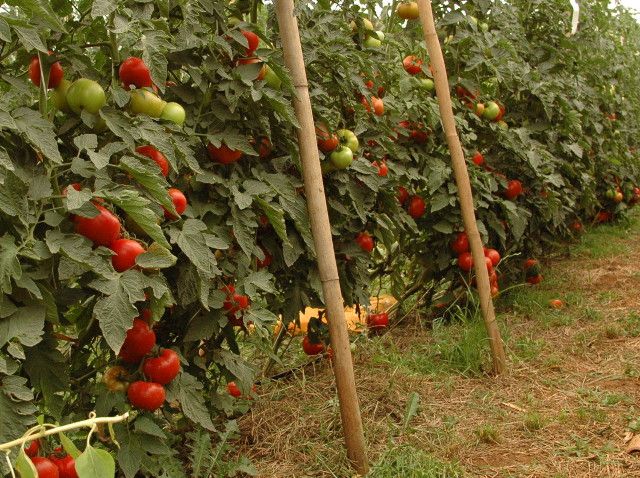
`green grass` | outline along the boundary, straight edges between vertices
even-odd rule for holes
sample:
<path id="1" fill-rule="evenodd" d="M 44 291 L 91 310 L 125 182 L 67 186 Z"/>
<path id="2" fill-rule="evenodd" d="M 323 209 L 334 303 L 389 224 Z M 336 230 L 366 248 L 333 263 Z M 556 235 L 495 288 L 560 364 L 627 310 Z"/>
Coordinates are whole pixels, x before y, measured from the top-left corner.
<path id="1" fill-rule="evenodd" d="M 500 440 L 500 435 L 498 429 L 494 425 L 490 424 L 485 424 L 475 429 L 474 433 L 480 442 L 488 444 L 497 444 Z"/>
<path id="2" fill-rule="evenodd" d="M 638 216 L 634 215 L 628 222 L 612 225 L 604 225 L 590 229 L 588 234 L 582 236 L 580 243 L 571 248 L 572 255 L 597 259 L 623 254 L 629 252 L 629 246 L 614 239 L 626 239 L 630 233 L 636 233 L 640 232 L 640 222 L 634 219 Z"/>
<path id="3" fill-rule="evenodd" d="M 456 478 L 465 476 L 464 472 L 457 464 L 440 461 L 424 451 L 408 445 L 404 445 L 395 447 L 386 452 L 378 462 L 372 466 L 371 470 L 367 477 L 373 478 Z"/>
<path id="4" fill-rule="evenodd" d="M 523 421 L 523 425 L 526 430 L 530 432 L 534 432 L 539 430 L 543 428 L 545 424 L 545 420 L 543 416 L 536 412 L 528 412 L 525 416 Z"/>
<path id="5" fill-rule="evenodd" d="M 478 315 L 471 317 L 458 316 L 450 323 L 434 322 L 431 334 L 432 341 L 423 345 L 413 346 L 409 350 L 393 345 L 377 351 L 373 358 L 373 362 L 377 364 L 384 364 L 399 368 L 404 372 L 412 375 L 416 374 L 438 376 L 454 373 L 470 377 L 483 375 L 490 367 L 488 341 L 484 324 Z"/>

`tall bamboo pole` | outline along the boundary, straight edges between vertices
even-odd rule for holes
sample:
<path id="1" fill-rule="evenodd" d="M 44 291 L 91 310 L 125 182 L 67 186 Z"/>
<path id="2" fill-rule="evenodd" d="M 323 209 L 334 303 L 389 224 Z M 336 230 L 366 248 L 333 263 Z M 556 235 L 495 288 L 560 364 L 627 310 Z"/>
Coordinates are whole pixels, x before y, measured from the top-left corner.
<path id="1" fill-rule="evenodd" d="M 297 20 L 295 16 L 293 0 L 275 0 L 275 6 L 282 42 L 285 64 L 291 74 L 296 93 L 294 107 L 300 127 L 298 134 L 304 184 L 308 210 L 326 307 L 332 348 L 334 353 L 334 371 L 340 407 L 342 422 L 348 457 L 357 472 L 362 475 L 367 474 L 368 466 L 359 403 L 356 390 L 350 346 L 333 244 L 318 152 L 316 135 Z"/>
<path id="2" fill-rule="evenodd" d="M 450 152 L 464 226 L 470 243 L 480 300 L 481 309 L 488 335 L 492 354 L 494 373 L 499 374 L 506 372 L 506 359 L 504 347 L 496 321 L 494 308 L 491 296 L 489 279 L 487 271 L 481 238 L 477 227 L 474 209 L 472 193 L 463 151 L 457 132 L 452 107 L 447 75 L 443 56 L 435 26 L 431 4 L 431 0 L 417 0 L 424 36 L 432 67 L 441 118 Z"/>

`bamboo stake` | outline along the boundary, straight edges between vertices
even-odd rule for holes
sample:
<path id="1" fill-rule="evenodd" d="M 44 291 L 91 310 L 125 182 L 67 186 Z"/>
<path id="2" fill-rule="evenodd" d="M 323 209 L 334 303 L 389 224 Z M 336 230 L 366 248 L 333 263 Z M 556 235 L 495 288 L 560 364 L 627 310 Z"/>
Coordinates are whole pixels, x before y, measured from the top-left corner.
<path id="1" fill-rule="evenodd" d="M 488 272 L 485 265 L 485 260 L 482 243 L 476 222 L 471 187 L 462 147 L 457 132 L 453 113 L 446 69 L 440 43 L 436 32 L 431 4 L 431 0 L 417 0 L 425 40 L 432 67 L 440 113 L 451 157 L 458 193 L 464 226 L 470 242 L 477 282 L 481 308 L 490 343 L 494 372 L 500 374 L 506 372 L 506 359 L 504 346 L 496 320 L 495 313 L 490 291 Z"/>
<path id="2" fill-rule="evenodd" d="M 293 0 L 275 0 L 275 6 L 282 42 L 285 64 L 291 73 L 296 92 L 294 107 L 300 127 L 298 134 L 304 184 L 308 210 L 326 306 L 332 348 L 334 353 L 333 363 L 348 458 L 361 476 L 367 473 L 368 467 L 360 409 L 356 390 L 350 346 L 333 244 L 318 152 L 316 135 L 297 20 L 295 16 Z"/>

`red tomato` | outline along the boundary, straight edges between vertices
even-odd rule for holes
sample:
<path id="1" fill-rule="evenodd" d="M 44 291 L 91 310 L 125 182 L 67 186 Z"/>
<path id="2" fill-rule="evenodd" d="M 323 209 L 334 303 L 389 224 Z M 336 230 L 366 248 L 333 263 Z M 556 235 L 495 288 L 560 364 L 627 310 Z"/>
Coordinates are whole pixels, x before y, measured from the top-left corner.
<path id="1" fill-rule="evenodd" d="M 156 337 L 154 332 L 144 320 L 137 318 L 134 320 L 132 328 L 127 331 L 125 340 L 118 355 L 126 363 L 134 364 L 139 362 L 152 350 L 156 343 Z"/>
<path id="2" fill-rule="evenodd" d="M 256 34 L 250 31 L 245 30 L 241 30 L 241 32 L 246 38 L 248 43 L 248 47 L 246 50 L 246 56 L 252 56 L 258 47 L 260 39 Z"/>
<path id="3" fill-rule="evenodd" d="M 122 62 L 119 68 L 119 78 L 125 89 L 129 89 L 132 84 L 137 88 L 152 87 L 153 83 L 151 78 L 149 69 L 142 59 L 137 57 L 129 57 Z"/>
<path id="4" fill-rule="evenodd" d="M 580 232 L 583 230 L 583 226 L 581 222 L 577 220 L 570 225 L 570 228 L 575 232 Z"/>
<path id="5" fill-rule="evenodd" d="M 476 151 L 472 159 L 473 163 L 477 165 L 478 166 L 480 166 L 484 164 L 484 158 L 482 154 L 478 151 Z"/>
<path id="6" fill-rule="evenodd" d="M 469 251 L 469 241 L 466 232 L 459 232 L 451 243 L 451 248 L 455 253 L 459 255 Z"/>
<path id="7" fill-rule="evenodd" d="M 187 205 L 187 199 L 185 195 L 179 189 L 175 188 L 169 188 L 168 193 L 171 198 L 175 208 L 178 214 L 182 215 L 186 209 Z M 164 212 L 165 218 L 170 219 L 177 219 L 172 213 L 165 209 Z"/>
<path id="8" fill-rule="evenodd" d="M 493 270 L 493 262 L 491 258 L 489 257 L 485 257 L 485 261 L 486 267 L 489 272 L 492 272 Z"/>
<path id="9" fill-rule="evenodd" d="M 389 318 L 387 312 L 382 312 L 384 313 L 370 314 L 368 315 L 366 321 L 367 326 L 374 331 L 381 331 L 389 326 Z"/>
<path id="10" fill-rule="evenodd" d="M 48 85 L 47 83 L 48 89 L 56 88 L 61 82 L 64 76 L 64 73 L 60 62 L 56 62 L 50 66 Z M 41 73 L 40 64 L 38 56 L 34 56 L 29 65 L 28 73 L 29 77 L 34 84 L 39 87 L 41 83 Z M 54 52 L 49 51 L 49 56 Z"/>
<path id="11" fill-rule="evenodd" d="M 158 150 L 154 147 L 150 145 L 140 146 L 135 151 L 153 160 L 159 167 L 163 176 L 167 178 L 170 168 L 169 163 L 165 156 Z"/>
<path id="12" fill-rule="evenodd" d="M 359 246 L 364 252 L 371 253 L 375 246 L 375 241 L 373 237 L 366 231 L 359 233 L 357 237 L 356 236 L 356 241 Z"/>
<path id="13" fill-rule="evenodd" d="M 517 198 L 523 192 L 522 183 L 518 180 L 512 180 L 508 182 L 508 183 L 504 193 L 506 199 L 513 200 Z"/>
<path id="14" fill-rule="evenodd" d="M 224 301 L 223 306 L 228 312 L 229 317 L 230 316 L 241 310 L 247 309 L 249 306 L 249 297 L 245 295 L 235 293 L 235 287 L 232 285 L 226 285 L 222 290 L 228 293 L 227 299 Z"/>
<path id="15" fill-rule="evenodd" d="M 493 121 L 497 122 L 501 120 L 504 116 L 506 111 L 506 109 L 503 104 L 499 102 L 495 102 L 498 104 L 499 108 L 499 112 L 495 119 Z"/>
<path id="16" fill-rule="evenodd" d="M 210 142 L 207 147 L 209 154 L 211 160 L 217 162 L 221 164 L 230 164 L 235 162 L 239 160 L 243 155 L 242 151 L 230 149 L 225 143 L 222 143 L 220 147 L 216 147 Z"/>
<path id="17" fill-rule="evenodd" d="M 242 393 L 238 386 L 237 385 L 234 381 L 227 383 L 227 388 L 228 392 L 232 397 L 237 398 L 241 397 Z"/>
<path id="18" fill-rule="evenodd" d="M 496 285 L 492 285 L 490 289 L 490 293 L 492 297 L 496 297 L 499 293 L 499 287 Z"/>
<path id="19" fill-rule="evenodd" d="M 311 356 L 320 354 L 324 352 L 325 347 L 323 343 L 321 342 L 316 343 L 312 343 L 308 335 L 305 335 L 302 344 L 303 350 L 306 354 Z"/>
<path id="20" fill-rule="evenodd" d="M 417 219 L 423 216 L 426 210 L 426 204 L 423 198 L 419 196 L 413 196 L 410 200 L 408 207 L 408 211 L 409 215 L 415 219 Z"/>
<path id="21" fill-rule="evenodd" d="M 563 301 L 559 299 L 553 299 L 549 301 L 549 305 L 551 308 L 558 309 L 562 309 L 565 305 Z"/>
<path id="22" fill-rule="evenodd" d="M 59 478 L 60 476 L 58 468 L 50 459 L 42 457 L 34 457 L 30 458 L 36 469 L 38 478 Z"/>
<path id="23" fill-rule="evenodd" d="M 79 478 L 75 467 L 75 461 L 73 457 L 67 454 L 63 454 L 63 456 L 58 456 L 55 454 L 49 456 L 49 458 L 56 466 L 58 469 L 60 478 Z M 63 453 L 61 448 L 56 448 L 56 453 Z"/>
<path id="24" fill-rule="evenodd" d="M 146 252 L 145 248 L 138 242 L 130 239 L 117 239 L 112 243 L 110 247 L 116 254 L 112 256 L 112 264 L 115 270 L 119 272 L 123 272 L 135 266 L 135 262 L 138 255 Z"/>
<path id="25" fill-rule="evenodd" d="M 415 75 L 421 72 L 421 68 L 423 61 L 415 56 L 410 54 L 409 56 L 405 57 L 403 61 L 403 66 L 406 72 L 411 75 Z"/>
<path id="26" fill-rule="evenodd" d="M 180 360 L 177 353 L 170 349 L 163 349 L 158 357 L 144 359 L 143 368 L 143 372 L 146 377 L 153 382 L 165 385 L 173 381 L 180 371 Z"/>
<path id="27" fill-rule="evenodd" d="M 75 215 L 73 219 L 75 223 L 75 231 L 91 240 L 95 245 L 110 246 L 114 241 L 120 237 L 121 233 L 121 225 L 119 219 L 111 212 L 102 206 L 94 203 L 99 212 L 97 216 L 91 218 Z"/>
<path id="28" fill-rule="evenodd" d="M 471 93 L 468 89 L 461 85 L 457 85 L 456 88 L 456 93 L 459 98 L 463 98 L 476 99 L 478 93 L 480 92 Z"/>
<path id="29" fill-rule="evenodd" d="M 530 258 L 524 261 L 524 269 L 527 270 L 537 265 L 538 263 L 539 262 L 535 259 Z"/>
<path id="30" fill-rule="evenodd" d="M 388 168 L 385 161 L 374 161 L 373 164 L 376 167 L 378 171 L 378 176 L 382 177 L 386 177 L 388 174 Z"/>
<path id="31" fill-rule="evenodd" d="M 257 264 L 258 268 L 263 268 L 267 267 L 272 263 L 273 257 L 265 248 L 261 247 L 265 257 L 261 260 L 259 259 L 257 260 Z"/>
<path id="32" fill-rule="evenodd" d="M 25 446 L 24 450 L 27 456 L 32 457 L 36 457 L 40 449 L 40 440 L 38 439 L 39 440 L 34 440 L 29 443 L 28 446 Z"/>
<path id="33" fill-rule="evenodd" d="M 608 211 L 601 211 L 596 215 L 595 222 L 599 223 L 610 222 L 613 217 L 612 213 Z"/>
<path id="34" fill-rule="evenodd" d="M 469 252 L 464 252 L 458 256 L 458 265 L 461 270 L 468 272 L 472 270 L 473 266 L 473 258 L 471 253 Z"/>
<path id="35" fill-rule="evenodd" d="M 128 388 L 127 394 L 129 401 L 133 407 L 148 411 L 154 411 L 158 409 L 163 405 L 166 396 L 164 387 L 160 384 L 152 382 L 135 381 Z"/>
<path id="36" fill-rule="evenodd" d="M 260 142 L 258 149 L 259 157 L 261 159 L 266 159 L 271 155 L 273 148 L 273 146 L 270 140 L 266 137 L 261 137 Z"/>
<path id="37" fill-rule="evenodd" d="M 526 280 L 529 284 L 533 285 L 536 285 L 540 283 L 544 277 L 540 274 L 529 277 L 528 276 Z"/>
<path id="38" fill-rule="evenodd" d="M 334 150 L 338 147 L 339 143 L 339 139 L 337 135 L 330 133 L 327 126 L 323 123 L 316 123 L 316 133 L 318 146 L 320 150 L 324 153 L 328 153 Z"/>
<path id="39" fill-rule="evenodd" d="M 486 249 L 485 251 L 485 255 L 486 257 L 491 259 L 492 263 L 493 266 L 497 266 L 499 263 L 501 259 L 501 257 L 498 251 L 494 249 Z"/>
<path id="40" fill-rule="evenodd" d="M 407 189 L 402 186 L 401 185 L 398 189 L 397 198 L 401 205 L 404 205 L 409 198 L 409 193 Z"/>

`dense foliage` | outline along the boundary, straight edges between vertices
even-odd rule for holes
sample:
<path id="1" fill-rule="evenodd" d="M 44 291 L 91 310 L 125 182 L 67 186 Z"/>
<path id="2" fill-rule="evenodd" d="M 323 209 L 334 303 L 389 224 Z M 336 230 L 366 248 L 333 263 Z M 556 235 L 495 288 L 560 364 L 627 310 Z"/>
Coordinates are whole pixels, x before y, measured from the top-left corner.
<path id="1" fill-rule="evenodd" d="M 48 421 L 68 422 L 83 419 L 94 409 L 101 416 L 133 410 L 132 419 L 115 427 L 116 442 L 103 430 L 99 447 L 116 457 L 119 476 L 171 477 L 221 475 L 251 468 L 247 463 L 224 463 L 220 457 L 235 428 L 226 418 L 247 407 L 247 397 L 266 356 L 276 359 L 280 340 L 272 334 L 277 319 L 292 322 L 305 307 L 323 305 L 300 172 L 291 82 L 284 68 L 273 7 L 258 2 L 89 0 L 7 1 L 0 14 L 0 443 L 18 437 L 41 415 Z M 579 30 L 570 36 L 570 4 L 564 0 L 475 1 L 434 4 L 460 134 L 467 156 L 483 241 L 504 256 L 530 256 L 579 231 L 585 222 L 610 220 L 638 201 L 638 136 L 640 116 L 640 33 L 637 22 L 623 9 L 608 10 L 608 1 L 582 1 Z M 312 101 L 320 138 L 331 140 L 336 131 L 347 141 L 346 128 L 356 134 L 360 148 L 320 146 L 343 294 L 347 303 L 367 305 L 373 279 L 381 279 L 399 299 L 420 291 L 425 303 L 468 295 L 468 275 L 462 271 L 449 243 L 462 229 L 456 194 L 420 25 L 400 19 L 394 5 L 320 2 L 297 4 Z M 510 278 L 522 281 L 522 260 L 500 262 L 501 271 L 518 270 Z"/>

